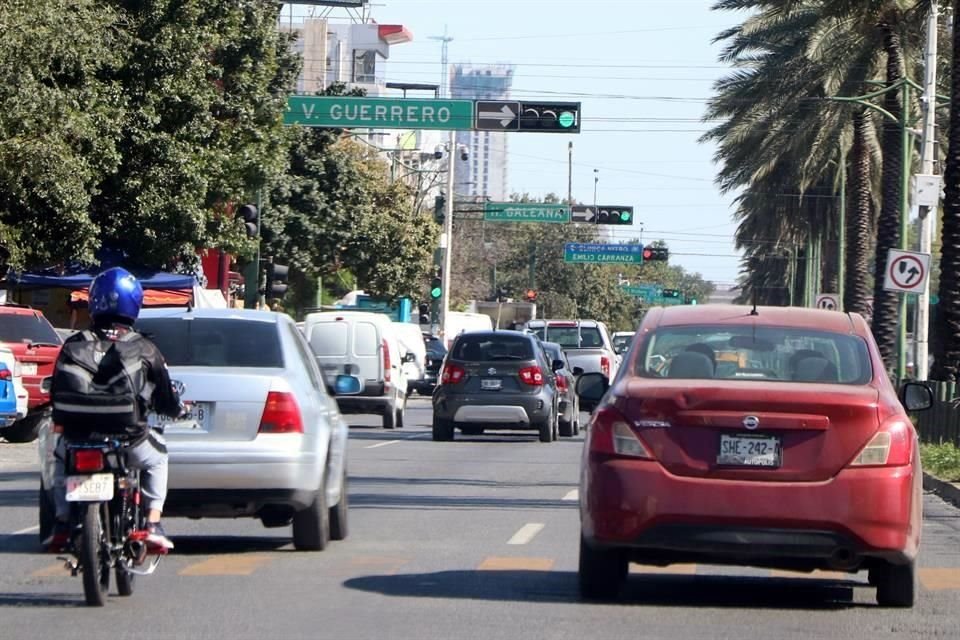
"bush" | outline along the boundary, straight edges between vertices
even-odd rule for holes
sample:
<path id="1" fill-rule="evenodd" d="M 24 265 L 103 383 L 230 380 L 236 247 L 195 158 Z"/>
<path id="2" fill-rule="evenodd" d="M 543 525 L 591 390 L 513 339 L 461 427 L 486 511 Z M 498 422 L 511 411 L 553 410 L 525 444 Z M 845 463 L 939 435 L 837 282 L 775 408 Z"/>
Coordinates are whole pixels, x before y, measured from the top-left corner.
<path id="1" fill-rule="evenodd" d="M 960 448 L 950 443 L 937 445 L 933 444 L 921 444 L 921 457 L 924 470 L 941 479 L 951 482 L 960 482 Z"/>

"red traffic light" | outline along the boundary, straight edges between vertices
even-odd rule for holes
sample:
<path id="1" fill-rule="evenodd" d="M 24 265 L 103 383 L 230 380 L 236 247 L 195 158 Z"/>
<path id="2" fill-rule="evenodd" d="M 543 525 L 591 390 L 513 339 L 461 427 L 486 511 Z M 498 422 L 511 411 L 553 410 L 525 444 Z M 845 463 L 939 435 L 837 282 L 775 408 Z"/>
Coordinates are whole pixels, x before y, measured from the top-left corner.
<path id="1" fill-rule="evenodd" d="M 649 246 L 643 248 L 642 256 L 644 261 L 648 261 L 652 259 L 654 254 L 653 249 Z"/>
<path id="2" fill-rule="evenodd" d="M 534 302 L 536 300 L 537 296 L 537 291 L 532 289 L 528 289 L 525 294 L 525 298 L 530 302 Z"/>

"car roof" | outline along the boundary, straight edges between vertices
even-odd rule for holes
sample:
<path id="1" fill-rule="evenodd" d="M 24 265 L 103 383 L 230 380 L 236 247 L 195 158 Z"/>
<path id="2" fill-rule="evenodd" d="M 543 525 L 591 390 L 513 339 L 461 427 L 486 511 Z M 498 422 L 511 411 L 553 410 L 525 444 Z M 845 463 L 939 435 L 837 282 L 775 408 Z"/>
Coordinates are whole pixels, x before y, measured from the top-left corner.
<path id="1" fill-rule="evenodd" d="M 44 315 L 41 310 L 25 305 L 21 305 L 14 303 L 5 303 L 0 305 L 0 313 L 16 315 L 37 315 L 42 316 Z"/>
<path id="2" fill-rule="evenodd" d="M 142 310 L 138 319 L 175 318 L 187 319 L 192 318 L 203 318 L 230 319 L 276 323 L 287 315 L 277 312 L 248 309 L 212 308 L 197 309 L 173 308 L 154 308 Z"/>
<path id="3" fill-rule="evenodd" d="M 508 330 L 473 330 L 471 331 L 464 331 L 457 335 L 458 339 L 464 336 L 478 336 L 491 337 L 500 336 L 523 337 L 529 340 L 537 339 L 533 334 L 520 331 Z"/>
<path id="4" fill-rule="evenodd" d="M 661 308 L 659 317 L 656 322 L 657 327 L 679 326 L 700 324 L 741 325 L 754 325 L 805 328 L 814 327 L 820 330 L 838 333 L 857 333 L 852 317 L 846 313 L 819 309 L 795 307 L 778 307 L 735 305 L 679 305 Z"/>

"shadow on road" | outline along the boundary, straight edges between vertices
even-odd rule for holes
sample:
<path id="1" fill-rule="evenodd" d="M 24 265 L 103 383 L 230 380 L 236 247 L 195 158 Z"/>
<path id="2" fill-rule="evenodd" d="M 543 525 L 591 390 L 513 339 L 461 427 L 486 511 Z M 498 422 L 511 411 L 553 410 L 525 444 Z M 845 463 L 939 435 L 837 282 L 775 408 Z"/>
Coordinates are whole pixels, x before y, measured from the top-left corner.
<path id="1" fill-rule="evenodd" d="M 175 546 L 173 553 L 180 556 L 232 554 L 272 552 L 294 552 L 290 536 L 267 537 L 259 536 L 176 536 L 174 526 L 167 524 L 166 528 Z"/>
<path id="2" fill-rule="evenodd" d="M 375 485 L 379 484 L 392 487 L 403 486 L 428 486 L 432 485 L 447 486 L 470 486 L 496 488 L 556 487 L 572 489 L 577 487 L 576 481 L 566 482 L 543 482 L 539 481 L 523 482 L 507 482 L 475 478 L 447 478 L 443 477 L 429 478 L 396 477 L 380 476 L 355 476 L 351 475 L 349 481 L 352 486 L 363 485 Z"/>
<path id="3" fill-rule="evenodd" d="M 7 554 L 35 554 L 44 553 L 37 533 L 14 534 L 0 535 L 0 555 Z"/>
<path id="4" fill-rule="evenodd" d="M 24 481 L 32 481 L 39 484 L 40 472 L 37 470 L 27 470 L 25 471 L 16 471 L 0 472 L 0 483 Z"/>
<path id="5" fill-rule="evenodd" d="M 32 488 L 30 489 L 0 489 L 0 507 L 35 507 L 38 503 L 38 488 Z"/>
<path id="6" fill-rule="evenodd" d="M 687 607 L 724 607 L 766 609 L 801 609 L 826 610 L 869 606 L 852 602 L 855 584 L 847 581 L 713 576 L 681 576 L 632 574 L 618 601 L 598 604 L 639 605 Z M 534 571 L 477 571 L 465 570 L 417 574 L 364 576 L 345 581 L 344 586 L 351 589 L 399 597 L 447 598 L 523 602 L 580 603 L 576 572 Z"/>
<path id="7" fill-rule="evenodd" d="M 61 594 L 39 593 L 0 593 L 0 607 L 13 607 L 17 608 L 38 607 L 46 608 L 57 607 L 86 607 L 82 593 Z"/>
<path id="8" fill-rule="evenodd" d="M 502 498 L 478 496 L 451 496 L 396 494 L 391 493 L 350 493 L 350 509 L 434 509 L 457 510 L 486 509 L 504 510 L 557 509 L 576 509 L 579 504 L 575 501 L 569 501 L 527 498 Z"/>

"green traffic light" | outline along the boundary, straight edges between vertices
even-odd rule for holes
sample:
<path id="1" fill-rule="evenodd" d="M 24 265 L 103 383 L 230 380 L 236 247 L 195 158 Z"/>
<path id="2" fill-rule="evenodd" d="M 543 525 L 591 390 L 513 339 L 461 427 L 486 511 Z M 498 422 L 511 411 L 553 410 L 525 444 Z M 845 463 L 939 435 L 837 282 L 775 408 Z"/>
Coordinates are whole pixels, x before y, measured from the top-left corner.
<path id="1" fill-rule="evenodd" d="M 631 213 L 627 211 L 624 211 L 620 213 L 621 222 L 625 224 L 629 224 L 631 221 Z"/>
<path id="2" fill-rule="evenodd" d="M 442 293 L 442 291 L 440 287 L 434 287 L 433 289 L 432 287 L 430 294 L 433 299 L 437 299 L 441 297 Z"/>
<path id="3" fill-rule="evenodd" d="M 559 126 L 563 128 L 569 128 L 573 126 L 576 121 L 576 117 L 574 113 L 568 111 L 564 111 L 559 114 L 558 121 Z"/>

